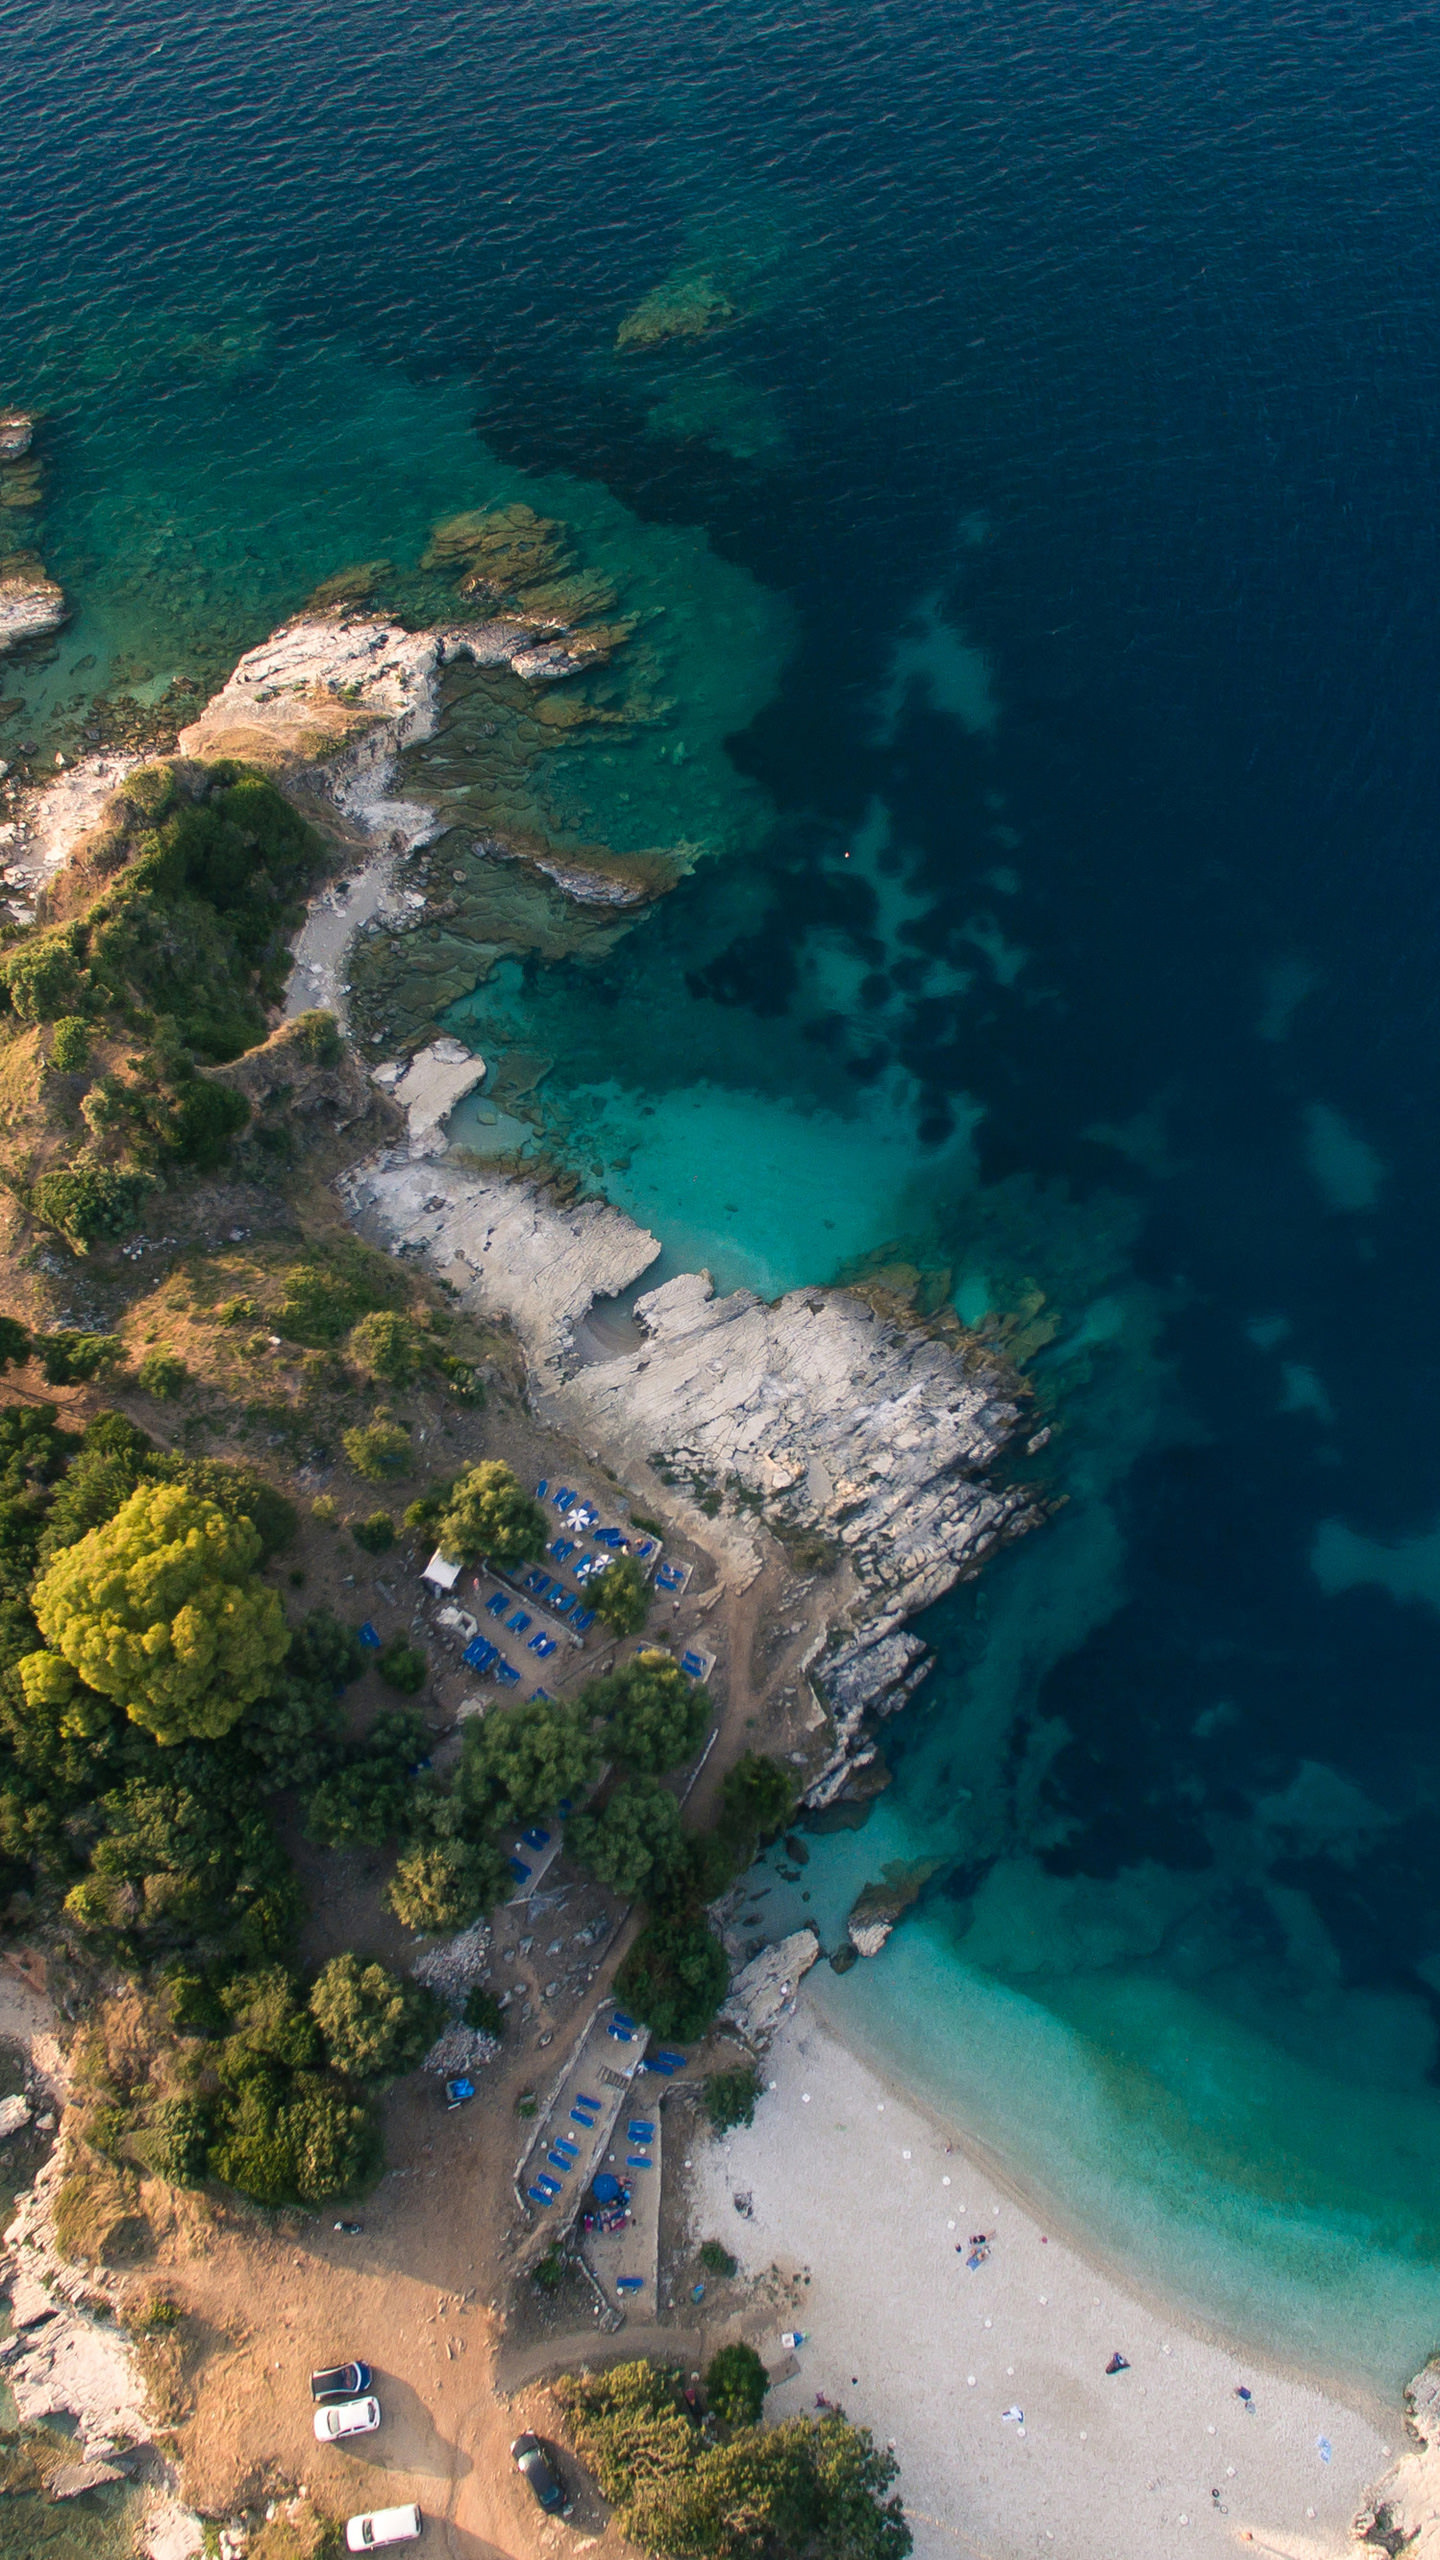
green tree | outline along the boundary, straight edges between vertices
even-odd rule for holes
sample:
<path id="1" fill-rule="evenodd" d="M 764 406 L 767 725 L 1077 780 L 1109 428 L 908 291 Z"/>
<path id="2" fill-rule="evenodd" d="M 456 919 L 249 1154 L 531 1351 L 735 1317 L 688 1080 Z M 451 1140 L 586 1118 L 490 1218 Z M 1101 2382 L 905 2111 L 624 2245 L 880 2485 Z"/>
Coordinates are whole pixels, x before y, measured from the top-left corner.
<path id="1" fill-rule="evenodd" d="M 465 1722 L 457 1793 L 476 1820 L 486 1826 L 532 1821 L 553 1812 L 564 1801 L 582 1798 L 601 1766 L 601 1752 L 586 1699 L 565 1703 L 534 1698 Z"/>
<path id="2" fill-rule="evenodd" d="M 414 1765 L 426 1755 L 427 1739 L 423 1722 L 413 1711 L 393 1710 L 378 1716 L 347 1763 L 322 1781 L 311 1798 L 305 1817 L 306 1835 L 326 1847 L 377 1846 L 411 1828 L 415 1804 Z"/>
<path id="3" fill-rule="evenodd" d="M 590 1604 L 600 1620 L 621 1638 L 638 1633 L 648 1616 L 652 1597 L 650 1586 L 635 1559 L 629 1555 L 615 1558 L 592 1588 Z"/>
<path id="4" fill-rule="evenodd" d="M 635 1776 L 618 1785 L 599 1812 L 583 1811 L 568 1822 L 565 1843 L 570 1855 L 600 1881 L 629 1901 L 648 1894 L 656 1880 L 673 1876 L 682 1855 L 681 1815 L 676 1799 L 651 1776 Z"/>
<path id="5" fill-rule="evenodd" d="M 647 1648 L 610 1675 L 589 1684 L 583 1694 L 592 1711 L 605 1719 L 608 1747 L 617 1759 L 633 1770 L 657 1774 L 688 1761 L 698 1748 L 711 1719 L 712 1703 L 706 1688 L 692 1683 L 667 1652 Z"/>
<path id="6" fill-rule="evenodd" d="M 332 2067 L 350 2080 L 385 2083 L 415 2069 L 444 2024 L 444 2004 L 423 1985 L 401 1980 L 376 1960 L 364 1965 L 354 1953 L 346 1952 L 333 1958 L 321 1971 L 310 1993 L 309 2006 L 321 2030 Z"/>
<path id="7" fill-rule="evenodd" d="M 182 1486 L 138 1487 L 111 1519 L 56 1556 L 31 1593 L 35 1617 L 52 1656 L 61 1658 L 84 1685 L 121 1704 L 130 1718 L 165 1743 L 223 1734 L 268 1686 L 288 1647 L 289 1635 L 278 1598 L 253 1572 L 261 1542 L 248 1517 L 231 1517 Z"/>
<path id="8" fill-rule="evenodd" d="M 424 1684 L 427 1672 L 427 1657 L 423 1648 L 409 1644 L 403 1637 L 396 1635 L 390 1639 L 377 1658 L 376 1669 L 388 1686 L 403 1695 L 414 1695 Z"/>
<path id="9" fill-rule="evenodd" d="M 441 1934 L 462 1929 L 495 1908 L 512 1885 L 508 1865 L 502 1855 L 487 1844 L 476 1844 L 460 1838 L 419 1839 L 403 1852 L 382 1897 L 401 1924 L 418 1934 Z"/>
<path id="10" fill-rule="evenodd" d="M 760 2355 L 745 2341 L 735 2341 L 719 2348 L 705 2372 L 705 2388 L 709 2407 L 725 2426 L 736 2428 L 756 2425 L 761 2418 L 770 2380 Z"/>
<path id="11" fill-rule="evenodd" d="M 123 1356 L 123 1345 L 115 1334 L 71 1330 L 57 1330 L 37 1338 L 34 1348 L 47 1383 L 62 1386 L 84 1383 L 105 1371 L 118 1366 Z"/>
<path id="12" fill-rule="evenodd" d="M 396 1387 L 409 1383 L 421 1369 L 428 1346 L 415 1323 L 405 1314 L 392 1310 L 376 1310 L 362 1317 L 351 1330 L 345 1347 L 350 1361 L 366 1377 Z"/>
<path id="13" fill-rule="evenodd" d="M 616 1992 L 656 2034 L 687 2043 L 705 2034 L 728 1988 L 729 1970 L 723 1946 L 701 1918 L 659 1916 L 651 1921 L 634 1943 L 616 1974 Z"/>
<path id="14" fill-rule="evenodd" d="M 188 1381 L 188 1373 L 184 1360 L 158 1346 L 144 1354 L 137 1371 L 138 1383 L 144 1392 L 161 1401 L 170 1401 L 182 1393 Z"/>
<path id="15" fill-rule="evenodd" d="M 247 1125 L 251 1108 L 241 1093 L 191 1072 L 158 1097 L 149 1117 L 165 1150 L 198 1171 L 215 1171 L 224 1163 L 232 1140 Z"/>
<path id="16" fill-rule="evenodd" d="M 336 2083 L 316 2073 L 281 2074 L 263 2069 L 246 2074 L 225 2096 L 220 2131 L 209 2151 L 211 2175 L 264 2205 L 319 2204 L 350 2193 L 366 2185 L 378 2173 L 382 2157 L 379 2136 L 366 2107 Z"/>
<path id="17" fill-rule="evenodd" d="M 17 1319 L 7 1316 L 0 1316 L 0 1373 L 10 1368 L 25 1366 L 33 1355 L 34 1348 L 27 1328 Z"/>
<path id="18" fill-rule="evenodd" d="M 757 1850 L 783 1832 L 793 1816 L 797 1797 L 795 1774 L 773 1756 L 746 1750 L 727 1773 L 722 1788 L 719 1828 L 735 1852 L 737 1864 L 749 1864 Z"/>
<path id="19" fill-rule="evenodd" d="M 74 929 L 62 927 L 57 933 L 35 936 L 8 952 L 0 969 L 14 1012 L 25 1022 L 49 1022 L 71 1009 L 82 990 L 83 980 L 71 946 Z"/>
<path id="20" fill-rule="evenodd" d="M 50 1053 L 51 1066 L 59 1073 L 76 1074 L 84 1072 L 90 1062 L 90 1026 L 82 1015 L 62 1015 L 54 1021 Z"/>
<path id="21" fill-rule="evenodd" d="M 355 1542 L 363 1551 L 373 1554 L 381 1554 L 391 1549 L 397 1540 L 394 1519 L 387 1511 L 377 1510 L 363 1519 L 351 1522 L 351 1534 Z"/>
<path id="22" fill-rule="evenodd" d="M 383 1416 L 370 1424 L 349 1429 L 342 1434 L 342 1445 L 352 1466 L 369 1481 L 383 1483 L 409 1472 L 413 1464 L 413 1450 L 409 1431 L 403 1426 Z"/>
<path id="23" fill-rule="evenodd" d="M 727 2071 L 709 2074 L 704 2085 L 705 2106 L 712 2129 L 719 2135 L 741 2126 L 749 2126 L 753 2121 L 755 2107 L 762 2090 L 762 2083 L 754 2065 L 746 2064 Z"/>
<path id="24" fill-rule="evenodd" d="M 498 1566 L 517 1564 L 543 1552 L 549 1533 L 548 1519 L 538 1503 L 525 1494 L 513 1472 L 502 1460 L 486 1460 L 471 1468 L 457 1480 L 437 1527 L 439 1550 L 452 1562 L 473 1563 L 486 1559 Z"/>

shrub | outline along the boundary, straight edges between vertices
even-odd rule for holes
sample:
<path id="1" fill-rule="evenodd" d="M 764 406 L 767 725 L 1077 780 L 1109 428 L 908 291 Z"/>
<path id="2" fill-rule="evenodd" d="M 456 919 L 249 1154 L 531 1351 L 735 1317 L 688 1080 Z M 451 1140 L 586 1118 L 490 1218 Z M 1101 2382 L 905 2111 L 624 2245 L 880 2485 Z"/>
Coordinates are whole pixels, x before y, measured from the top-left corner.
<path id="1" fill-rule="evenodd" d="M 79 1074 L 87 1068 L 90 1060 L 91 1042 L 90 1027 L 84 1017 L 72 1014 L 60 1016 L 55 1020 L 51 1039 L 50 1056 L 52 1066 L 58 1073 Z"/>
<path id="2" fill-rule="evenodd" d="M 121 1704 L 130 1718 L 166 1743 L 222 1734 L 269 1684 L 287 1650 L 289 1637 L 278 1597 L 253 1573 L 261 1542 L 248 1518 L 230 1516 L 178 1485 L 137 1488 L 109 1521 L 59 1553 L 34 1587 L 31 1604 L 50 1653 L 26 1658 L 31 1665 L 64 1665 L 77 1681 Z"/>
<path id="3" fill-rule="evenodd" d="M 472 1986 L 466 1996 L 462 2012 L 463 2022 L 471 2029 L 499 2040 L 503 2037 L 505 2029 L 505 2013 L 496 1997 L 479 1984 Z"/>
<path id="4" fill-rule="evenodd" d="M 162 1348 L 156 1348 L 147 1353 L 141 1361 L 137 1371 L 138 1382 L 143 1391 L 160 1401 L 173 1400 L 182 1393 L 188 1381 L 188 1371 L 182 1359 Z"/>
<path id="5" fill-rule="evenodd" d="M 361 1318 L 350 1331 L 345 1348 L 352 1363 L 365 1376 L 397 1387 L 408 1383 L 418 1372 L 427 1348 L 417 1326 L 405 1315 L 392 1310 L 377 1310 Z"/>
<path id="6" fill-rule="evenodd" d="M 339 1517 L 339 1504 L 333 1496 L 323 1494 L 314 1498 L 311 1505 L 312 1517 L 323 1526 L 331 1527 L 337 1524 Z"/>
<path id="7" fill-rule="evenodd" d="M 770 2382 L 763 2361 L 750 2343 L 735 2341 L 720 2348 L 705 2371 L 705 2388 L 709 2406 L 722 2423 L 733 2428 L 756 2425 L 761 2417 Z"/>
<path id="8" fill-rule="evenodd" d="M 33 1346 L 28 1329 L 17 1319 L 0 1314 L 0 1373 L 12 1367 L 25 1366 L 33 1355 Z"/>
<path id="9" fill-rule="evenodd" d="M 312 1348 L 328 1348 L 339 1344 L 361 1317 L 372 1310 L 392 1305 L 404 1286 L 398 1275 L 388 1268 L 380 1256 L 357 1244 L 313 1249 L 308 1260 L 291 1265 L 280 1275 L 282 1295 L 276 1314 L 276 1329 L 287 1339 Z"/>
<path id="10" fill-rule="evenodd" d="M 438 1525 L 438 1545 L 451 1561 L 473 1563 L 485 1558 L 499 1565 L 519 1563 L 544 1551 L 550 1526 L 538 1503 L 525 1494 L 512 1470 L 500 1460 L 487 1460 L 472 1468 L 456 1482 Z"/>
<path id="11" fill-rule="evenodd" d="M 244 1097 L 230 1088 L 199 1077 L 189 1077 L 166 1094 L 158 1115 L 158 1133 L 166 1150 L 198 1171 L 214 1171 L 224 1162 L 231 1140 L 247 1125 L 251 1111 Z"/>
<path id="12" fill-rule="evenodd" d="M 58 1330 L 36 1339 L 35 1348 L 47 1383 L 62 1386 L 84 1383 L 119 1364 L 123 1356 L 123 1345 L 114 1334 Z"/>
<path id="13" fill-rule="evenodd" d="M 335 1016 L 330 1012 L 318 1009 L 310 1009 L 295 1017 L 290 1027 L 293 1040 L 310 1062 L 323 1068 L 332 1068 L 338 1065 L 344 1053 L 344 1042 Z"/>
<path id="14" fill-rule="evenodd" d="M 653 1918 L 632 1946 L 616 1975 L 616 1992 L 656 2034 L 686 2042 L 697 2040 L 708 2029 L 729 1985 L 729 1969 L 722 1944 L 701 1918 Z"/>
<path id="15" fill-rule="evenodd" d="M 613 1561 L 593 1589 L 590 1604 L 603 1623 L 622 1638 L 638 1632 L 648 1616 L 652 1597 L 651 1589 L 635 1559 L 627 1555 Z"/>
<path id="16" fill-rule="evenodd" d="M 174 2185 L 189 2187 L 201 2184 L 206 2174 L 208 2152 L 213 2133 L 212 2109 L 200 2100 L 180 2097 L 161 2100 L 151 2109 L 146 2126 L 136 2143 L 150 2169 Z"/>
<path id="17" fill-rule="evenodd" d="M 351 1952 L 334 1957 L 320 1972 L 310 1994 L 310 2008 L 320 2027 L 333 2068 L 352 2080 L 384 2083 L 415 2069 L 444 2024 L 444 2003 L 423 1985 L 402 1981 L 376 1961 L 365 1965 Z"/>
<path id="18" fill-rule="evenodd" d="M 387 1685 L 402 1695 L 415 1694 L 424 1684 L 427 1672 L 427 1658 L 423 1649 L 409 1644 L 401 1636 L 394 1636 L 386 1645 L 377 1658 L 377 1669 Z"/>
<path id="19" fill-rule="evenodd" d="M 562 1801 L 582 1798 L 600 1768 L 601 1752 L 584 1699 L 570 1704 L 534 1699 L 465 1722 L 457 1793 L 476 1819 L 484 1825 L 534 1820 L 553 1812 Z"/>
<path id="20" fill-rule="evenodd" d="M 738 2271 L 738 2263 L 731 2253 L 716 2240 L 708 2240 L 701 2245 L 698 2254 L 699 2262 L 707 2274 L 726 2280 L 734 2277 Z"/>
<path id="21" fill-rule="evenodd" d="M 646 1894 L 655 1879 L 673 1875 L 681 1857 L 681 1823 L 678 1802 L 653 1777 L 637 1776 L 617 1787 L 599 1813 L 582 1811 L 567 1825 L 566 1846 L 571 1855 L 600 1881 L 629 1901 Z"/>
<path id="22" fill-rule="evenodd" d="M 322 1782 L 312 1797 L 305 1816 L 307 1835 L 322 1845 L 338 1847 L 361 1845 L 378 1846 L 410 1827 L 414 1794 L 412 1770 L 425 1751 L 425 1728 L 413 1711 L 391 1711 L 377 1718 L 349 1763 Z"/>
<path id="23" fill-rule="evenodd" d="M 32 1200 L 36 1215 L 63 1235 L 75 1251 L 84 1254 L 94 1244 L 117 1240 L 134 1231 L 149 1185 L 145 1176 L 119 1172 L 83 1156 L 74 1165 L 42 1174 L 34 1185 Z"/>
<path id="24" fill-rule="evenodd" d="M 608 1745 L 615 1757 L 633 1770 L 658 1774 L 692 1758 L 711 1719 L 712 1703 L 706 1688 L 692 1684 L 667 1652 L 649 1648 L 613 1673 L 588 1685 L 583 1695 L 590 1708 L 606 1720 Z"/>
<path id="25" fill-rule="evenodd" d="M 83 980 L 70 945 L 70 929 L 63 927 L 58 935 L 39 935 L 9 951 L 0 967 L 12 1007 L 21 1020 L 28 1022 L 50 1022 L 71 1009 L 82 992 Z"/>
<path id="26" fill-rule="evenodd" d="M 704 2085 L 705 2107 L 713 2129 L 718 2135 L 752 2123 L 756 2104 L 763 2085 L 754 2066 L 747 2064 L 728 2071 L 708 2075 Z"/>
<path id="27" fill-rule="evenodd" d="M 792 1818 L 797 1798 L 795 1774 L 772 1756 L 747 1750 L 731 1767 L 723 1782 L 719 1828 L 734 1849 L 738 1864 L 749 1864 L 756 1850 L 782 1833 Z"/>
<path id="28" fill-rule="evenodd" d="M 386 1419 L 378 1419 L 371 1424 L 346 1430 L 342 1436 L 342 1443 L 347 1457 L 356 1471 L 370 1481 L 382 1483 L 409 1472 L 414 1459 L 410 1437 L 405 1427 Z"/>
<path id="29" fill-rule="evenodd" d="M 292 2076 L 261 2072 L 245 2079 L 225 2104 L 221 2129 L 210 2150 L 209 2163 L 212 2175 L 262 2204 L 317 2204 L 350 2193 L 376 2176 L 381 2162 L 379 2136 L 366 2108 L 337 2084 L 309 2071 Z"/>
<path id="30" fill-rule="evenodd" d="M 396 1529 L 393 1517 L 382 1509 L 351 1523 L 351 1534 L 356 1544 L 364 1551 L 377 1555 L 388 1551 L 396 1543 Z"/>

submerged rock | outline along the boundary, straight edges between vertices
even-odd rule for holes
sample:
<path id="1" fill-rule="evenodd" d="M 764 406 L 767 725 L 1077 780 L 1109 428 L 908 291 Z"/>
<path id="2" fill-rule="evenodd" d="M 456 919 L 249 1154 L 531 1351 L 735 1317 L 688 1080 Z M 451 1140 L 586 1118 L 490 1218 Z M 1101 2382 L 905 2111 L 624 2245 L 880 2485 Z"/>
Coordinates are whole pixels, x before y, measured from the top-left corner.
<path id="1" fill-rule="evenodd" d="M 918 1899 L 928 1876 L 934 1871 L 934 1862 L 920 1862 L 914 1866 L 898 1865 L 886 1869 L 883 1881 L 867 1883 L 857 1898 L 847 1918 L 847 1935 L 857 1957 L 872 1958 L 882 1950 L 900 1918 Z"/>
<path id="2" fill-rule="evenodd" d="M 674 340 L 692 340 L 706 335 L 737 317 L 736 306 L 712 273 L 705 269 L 682 269 L 671 274 L 650 290 L 620 322 L 615 343 L 618 352 L 639 352 Z"/>
<path id="3" fill-rule="evenodd" d="M 67 608 L 63 590 L 37 565 L 13 560 L 0 562 L 0 652 L 56 630 L 66 620 Z"/>
<path id="4" fill-rule="evenodd" d="M 0 461 L 13 461 L 25 455 L 29 450 L 33 439 L 35 420 L 29 413 L 14 409 L 0 411 Z"/>

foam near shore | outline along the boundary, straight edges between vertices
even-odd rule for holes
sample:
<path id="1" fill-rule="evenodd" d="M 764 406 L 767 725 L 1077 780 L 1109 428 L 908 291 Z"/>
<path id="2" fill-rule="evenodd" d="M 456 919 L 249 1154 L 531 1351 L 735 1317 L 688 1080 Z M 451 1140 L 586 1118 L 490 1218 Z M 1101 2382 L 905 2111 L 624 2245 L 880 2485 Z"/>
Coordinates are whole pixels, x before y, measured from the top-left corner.
<path id="1" fill-rule="evenodd" d="M 1351 2521 L 1403 2436 L 1402 2415 L 1358 2407 L 1190 2328 L 1042 2225 L 950 2128 L 905 2097 L 834 2037 L 804 1993 L 771 2047 L 756 2122 L 696 2154 L 691 2211 L 694 2238 L 719 2237 L 749 2275 L 807 2270 L 799 2355 L 786 2360 L 778 2338 L 760 2342 L 771 2366 L 795 2365 L 766 2404 L 771 2417 L 813 2409 L 820 2394 L 895 2447 L 918 2559 L 1030 2560 L 1051 2548 L 1069 2560 L 1199 2559 L 1249 2546 L 1294 2560 L 1335 2560 L 1352 2549 Z M 968 2241 L 986 2233 L 990 2254 L 971 2270 Z M 1117 2351 L 1127 2368 L 1105 2372 Z"/>

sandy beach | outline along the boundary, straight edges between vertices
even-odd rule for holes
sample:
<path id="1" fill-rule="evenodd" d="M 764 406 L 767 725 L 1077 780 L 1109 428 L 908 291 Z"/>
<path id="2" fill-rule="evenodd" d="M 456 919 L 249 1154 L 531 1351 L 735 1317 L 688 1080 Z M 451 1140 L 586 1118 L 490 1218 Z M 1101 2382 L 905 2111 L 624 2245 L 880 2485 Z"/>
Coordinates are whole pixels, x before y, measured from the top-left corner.
<path id="1" fill-rule="evenodd" d="M 837 2041 L 805 1999 L 775 2040 L 755 2124 L 695 2154 L 695 2238 L 718 2236 L 753 2277 L 776 2265 L 810 2272 L 795 2371 L 771 2391 L 770 2416 L 810 2409 L 822 2393 L 896 2449 L 918 2559 L 1016 2560 L 1058 2550 L 1069 2560 L 1195 2560 L 1244 2548 L 1310 2560 L 1353 2551 L 1348 2527 L 1366 2488 L 1404 2441 L 1399 2410 L 1387 2435 L 1355 2406 L 1190 2331 L 1041 2226 L 965 2152 L 958 2137 L 898 2093 Z M 989 2234 L 989 2255 L 971 2270 L 968 2241 Z M 787 2361 L 778 2336 L 761 2344 L 772 2368 Z M 750 2220 L 735 2210 L 736 2193 L 753 2199 Z"/>

